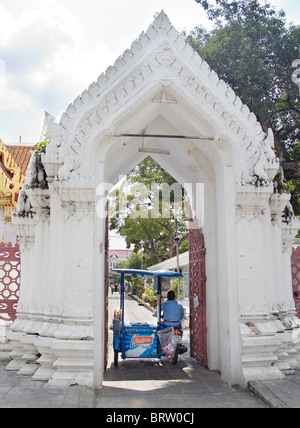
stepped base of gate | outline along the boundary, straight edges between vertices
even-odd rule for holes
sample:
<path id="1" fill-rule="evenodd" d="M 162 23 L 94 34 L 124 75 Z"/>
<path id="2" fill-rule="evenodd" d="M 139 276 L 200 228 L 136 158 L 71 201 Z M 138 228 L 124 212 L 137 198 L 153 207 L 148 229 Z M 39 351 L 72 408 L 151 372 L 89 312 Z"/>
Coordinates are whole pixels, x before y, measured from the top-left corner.
<path id="1" fill-rule="evenodd" d="M 22 314 L 14 323 L 8 336 L 12 350 L 10 356 L 12 360 L 7 366 L 5 370 L 13 370 L 24 375 L 31 376 L 33 380 L 45 381 L 54 386 L 65 386 L 76 384 L 93 387 L 94 346 L 93 333 L 93 324 L 91 319 L 53 317 L 46 320 L 42 317 Z M 241 342 L 241 363 L 244 387 L 252 380 L 282 379 L 286 374 L 290 374 L 300 367 L 300 321 L 293 311 L 274 313 L 241 314 L 240 320 Z"/>
<path id="2" fill-rule="evenodd" d="M 288 374 L 293 374 L 295 369 L 300 369 L 300 321 L 294 312 L 287 313 L 269 314 L 242 314 L 240 321 L 240 326 L 242 341 L 242 371 L 246 386 L 249 381 L 256 380 L 267 380 L 282 379 Z"/>
<path id="3" fill-rule="evenodd" d="M 13 350 L 10 355 L 12 359 L 10 363 L 6 366 L 6 370 L 16 371 L 21 375 L 31 376 L 33 380 L 37 380 L 47 382 L 51 385 L 56 386 L 65 386 L 77 384 L 85 386 L 93 386 L 93 371 L 94 343 L 92 335 L 93 330 L 91 320 L 78 320 L 71 322 L 63 323 L 29 319 L 25 317 L 21 318 L 19 317 L 13 325 L 9 336 Z"/>

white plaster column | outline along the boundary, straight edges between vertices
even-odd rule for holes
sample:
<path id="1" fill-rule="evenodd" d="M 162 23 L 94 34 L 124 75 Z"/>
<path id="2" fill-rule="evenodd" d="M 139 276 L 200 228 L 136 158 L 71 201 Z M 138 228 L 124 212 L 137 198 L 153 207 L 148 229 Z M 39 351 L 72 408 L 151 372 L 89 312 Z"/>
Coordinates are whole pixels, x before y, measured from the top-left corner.
<path id="1" fill-rule="evenodd" d="M 45 290 L 45 295 L 46 303 L 44 307 L 44 313 L 41 318 L 42 324 L 35 339 L 35 345 L 40 356 L 36 362 L 40 365 L 32 378 L 34 380 L 47 381 L 53 376 L 56 371 L 54 364 L 57 358 L 56 354 L 53 352 L 52 345 L 55 340 L 54 335 L 57 330 L 63 314 L 64 267 L 64 244 L 65 240 L 64 229 L 64 221 L 60 197 L 51 181 L 49 185 L 50 203 L 50 215 L 48 239 L 48 259 L 44 274 L 47 275 L 47 290 Z"/>
<path id="2" fill-rule="evenodd" d="M 35 290 L 34 286 L 35 268 L 35 227 L 36 219 L 30 216 L 26 218 L 20 218 L 16 216 L 13 219 L 13 223 L 16 227 L 20 248 L 21 262 L 20 292 L 17 313 L 17 318 L 11 327 L 11 330 L 8 335 L 13 351 L 10 353 L 11 362 L 6 366 L 6 370 L 13 371 L 21 369 L 25 365 L 25 360 L 23 359 L 24 349 L 22 342 L 22 338 L 26 335 L 25 331 L 27 326 L 30 322 L 30 315 L 32 308 L 32 301 Z"/>
<path id="3" fill-rule="evenodd" d="M 37 210 L 35 216 L 36 220 L 35 231 L 36 235 L 34 250 L 34 264 L 33 293 L 31 301 L 31 309 L 28 322 L 24 327 L 23 332 L 25 333 L 21 339 L 21 343 L 23 344 L 24 353 L 23 358 L 26 363 L 19 371 L 20 374 L 33 375 L 39 366 L 36 361 L 38 357 L 38 351 L 35 345 L 36 336 L 44 321 L 43 316 L 47 305 L 48 283 L 48 270 L 49 216 L 49 211 Z"/>
<path id="4" fill-rule="evenodd" d="M 75 382 L 85 385 L 92 386 L 93 382 L 93 241 L 94 219 L 94 187 L 93 183 L 82 180 L 78 182 L 74 181 L 62 182 L 56 188 L 60 199 L 53 199 L 58 211 L 53 214 L 53 227 L 55 227 L 55 215 L 61 216 L 56 233 L 62 234 L 58 241 L 61 245 L 60 253 L 61 259 L 57 256 L 51 258 L 52 268 L 57 264 L 58 280 L 57 290 L 59 298 L 55 301 L 52 297 L 52 302 L 57 305 L 58 314 L 48 314 L 48 320 L 49 328 L 40 333 L 49 337 L 48 342 L 44 340 L 38 342 L 39 349 L 43 352 L 41 363 L 44 367 L 41 376 L 55 369 L 48 384 L 56 386 L 65 385 Z M 55 280 L 55 273 L 51 274 L 51 282 Z M 56 243 L 52 241 L 52 252 L 55 248 Z"/>
<path id="5" fill-rule="evenodd" d="M 62 313 L 63 303 L 64 280 L 65 258 L 65 253 L 64 249 L 65 243 L 65 224 L 62 205 L 61 207 L 61 200 L 54 184 L 50 184 L 51 188 L 50 193 L 51 193 L 50 208 L 51 215 L 50 218 L 49 241 L 49 249 L 48 266 L 47 270 L 48 274 L 47 309 L 46 315 L 49 317 L 49 320 L 54 319 Z"/>
<path id="6" fill-rule="evenodd" d="M 44 313 L 47 305 L 48 287 L 48 278 L 49 234 L 49 214 L 44 214 L 37 214 L 36 234 L 35 249 L 34 259 L 35 257 L 34 282 L 34 294 L 32 298 L 32 305 L 37 317 Z"/>
<path id="7" fill-rule="evenodd" d="M 269 273 L 272 279 L 272 286 L 269 292 L 271 304 L 271 311 L 277 314 L 280 309 L 280 303 L 282 296 L 282 286 L 285 276 L 285 272 L 283 271 L 284 261 L 283 253 L 284 249 L 282 241 L 282 213 L 290 198 L 290 195 L 285 193 L 281 194 L 277 193 L 273 193 L 270 198 L 269 202 L 270 208 L 271 225 L 269 226 L 270 230 L 270 248 L 266 249 L 266 256 L 272 259 L 271 269 Z"/>
<path id="8" fill-rule="evenodd" d="M 94 183 L 82 181 L 80 182 L 68 182 L 59 186 L 58 189 L 61 201 L 62 209 L 58 214 L 61 218 L 63 214 L 63 223 L 60 224 L 60 229 L 64 236 L 63 249 L 61 254 L 63 259 L 63 295 L 63 308 L 64 316 L 77 317 L 91 320 L 93 315 L 92 304 L 93 306 L 93 283 L 92 279 L 94 219 Z"/>
<path id="9" fill-rule="evenodd" d="M 238 267 L 239 289 L 239 300 L 242 313 L 257 313 L 262 312 L 262 309 L 267 300 L 267 295 L 265 287 L 265 274 L 264 257 L 265 251 L 268 251 L 269 245 L 264 239 L 264 216 L 268 205 L 268 201 L 273 190 L 271 186 L 258 188 L 250 185 L 248 186 L 239 186 L 237 196 L 236 207 L 237 205 L 237 247 Z"/>
<path id="10" fill-rule="evenodd" d="M 34 248 L 34 265 L 32 281 L 33 283 L 33 293 L 30 300 L 31 311 L 31 315 L 35 314 L 39 317 L 38 313 L 43 313 L 47 300 L 48 277 L 49 225 L 50 210 L 49 205 L 50 198 L 48 189 L 42 189 L 38 187 L 36 188 L 30 188 L 26 189 L 26 192 L 31 204 L 31 210 L 35 225 L 34 233 L 35 237 Z"/>
<path id="11" fill-rule="evenodd" d="M 64 282 L 63 305 L 65 316 L 80 317 L 91 320 L 93 315 L 93 238 L 94 216 L 94 204 L 87 208 L 79 207 L 76 205 L 72 204 L 68 206 L 64 206 L 65 224 L 64 267 Z"/>
<path id="12" fill-rule="evenodd" d="M 250 186 L 239 186 L 237 197 L 237 246 L 239 289 L 240 313 L 240 326 L 242 337 L 242 366 L 245 386 L 248 380 L 259 379 L 268 379 L 283 378 L 282 374 L 275 364 L 278 359 L 275 354 L 281 342 L 277 335 L 277 329 L 270 319 L 270 303 L 276 293 L 276 285 L 268 276 L 272 270 L 274 261 L 270 253 L 273 242 L 270 230 L 271 223 L 269 207 L 269 200 L 273 192 L 273 185 L 258 187 Z"/>
<path id="13" fill-rule="evenodd" d="M 38 187 L 36 188 L 27 188 L 27 194 L 31 203 L 31 210 L 33 214 L 35 222 L 35 230 L 34 261 L 33 278 L 32 276 L 33 289 L 27 323 L 23 327 L 23 334 L 20 341 L 23 346 L 24 352 L 23 359 L 26 363 L 19 371 L 20 374 L 32 375 L 38 367 L 36 361 L 38 357 L 38 352 L 35 343 L 35 338 L 44 322 L 43 317 L 47 305 L 48 283 L 49 227 L 49 214 L 50 216 L 49 201 L 50 198 L 48 189 L 42 189 Z"/>
<path id="14" fill-rule="evenodd" d="M 241 375 L 240 348 L 239 311 L 236 245 L 235 220 L 235 206 L 236 190 L 230 165 L 219 165 L 219 168 L 216 167 L 216 228 L 214 240 L 216 247 L 217 290 L 216 300 L 217 304 L 218 320 L 218 330 L 220 370 L 221 374 L 223 380 L 231 384 L 235 384 L 239 383 Z"/>
<path id="15" fill-rule="evenodd" d="M 94 388 L 98 389 L 102 388 L 104 369 L 105 345 L 105 242 L 106 208 L 106 200 L 105 196 L 107 190 L 105 185 L 104 172 L 104 165 L 103 161 L 97 161 L 95 169 L 95 190 L 96 194 L 95 205 L 95 217 L 94 240 L 93 270 L 94 276 L 93 280 L 94 282 Z"/>

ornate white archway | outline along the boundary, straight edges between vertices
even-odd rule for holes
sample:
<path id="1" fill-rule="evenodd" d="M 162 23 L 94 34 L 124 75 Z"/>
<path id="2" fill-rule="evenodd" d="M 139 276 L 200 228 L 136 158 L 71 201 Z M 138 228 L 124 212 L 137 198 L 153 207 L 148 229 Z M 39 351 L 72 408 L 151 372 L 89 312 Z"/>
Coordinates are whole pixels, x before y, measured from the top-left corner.
<path id="1" fill-rule="evenodd" d="M 210 369 L 220 370 L 224 380 L 243 385 L 250 379 L 283 377 L 282 371 L 299 363 L 298 345 L 294 343 L 290 326 L 298 333 L 299 324 L 295 314 L 292 293 L 289 251 L 296 228 L 295 219 L 283 223 L 281 215 L 289 196 L 274 193 L 273 180 L 279 166 L 273 150 L 273 137 L 271 131 L 265 134 L 255 117 L 234 93 L 198 55 L 172 26 L 167 16 L 162 11 L 153 23 L 111 67 L 68 107 L 58 123 L 47 113 L 44 130 L 51 141 L 41 163 L 46 170 L 49 189 L 31 188 L 36 174 L 33 157 L 30 174 L 26 178 L 16 223 L 22 252 L 21 294 L 17 317 L 10 336 L 14 349 L 10 368 L 33 374 L 34 379 L 48 380 L 53 384 L 73 382 L 101 387 L 104 364 L 104 270 L 105 221 L 98 216 L 103 198 L 103 183 L 114 184 L 146 156 L 137 149 L 142 142 L 134 137 L 120 138 L 120 134 L 142 133 L 181 136 L 190 138 L 154 138 L 145 140 L 145 145 L 170 151 L 170 155 L 152 154 L 153 158 L 181 183 L 205 183 L 203 230 L 207 248 L 207 318 L 208 364 Z M 287 358 L 287 349 L 292 352 Z M 192 196 L 197 199 L 196 190 Z"/>

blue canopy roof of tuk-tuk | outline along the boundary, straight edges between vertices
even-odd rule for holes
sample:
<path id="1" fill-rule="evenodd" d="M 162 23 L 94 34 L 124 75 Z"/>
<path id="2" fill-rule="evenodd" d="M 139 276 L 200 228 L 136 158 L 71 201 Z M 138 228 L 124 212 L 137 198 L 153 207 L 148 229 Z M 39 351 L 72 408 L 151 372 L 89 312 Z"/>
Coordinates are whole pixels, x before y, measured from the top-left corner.
<path id="1" fill-rule="evenodd" d="M 168 270 L 162 270 L 152 271 L 136 269 L 112 269 L 112 272 L 114 272 L 127 275 L 134 275 L 149 276 L 156 277 L 154 276 L 161 277 L 172 277 L 179 278 L 177 277 L 182 277 L 184 276 L 180 273 Z"/>

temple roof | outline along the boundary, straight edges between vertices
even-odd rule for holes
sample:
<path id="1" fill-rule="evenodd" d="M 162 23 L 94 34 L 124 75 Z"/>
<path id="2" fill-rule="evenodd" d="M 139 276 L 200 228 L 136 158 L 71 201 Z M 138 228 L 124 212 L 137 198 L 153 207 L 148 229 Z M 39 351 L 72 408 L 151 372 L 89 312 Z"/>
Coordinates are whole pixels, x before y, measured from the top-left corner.
<path id="1" fill-rule="evenodd" d="M 11 222 L 11 212 L 17 209 L 19 191 L 22 187 L 31 155 L 31 153 L 35 148 L 32 146 L 26 146 L 16 145 L 6 146 L 0 137 L 0 207 L 4 207 L 4 218 L 5 222 Z"/>
<path id="2" fill-rule="evenodd" d="M 30 160 L 31 153 L 34 149 L 34 147 L 33 146 L 29 146 L 11 145 L 12 146 L 6 145 L 6 147 L 9 152 L 12 156 L 17 164 L 20 168 L 21 169 L 21 173 L 25 176 L 26 175 L 26 171 Z"/>

